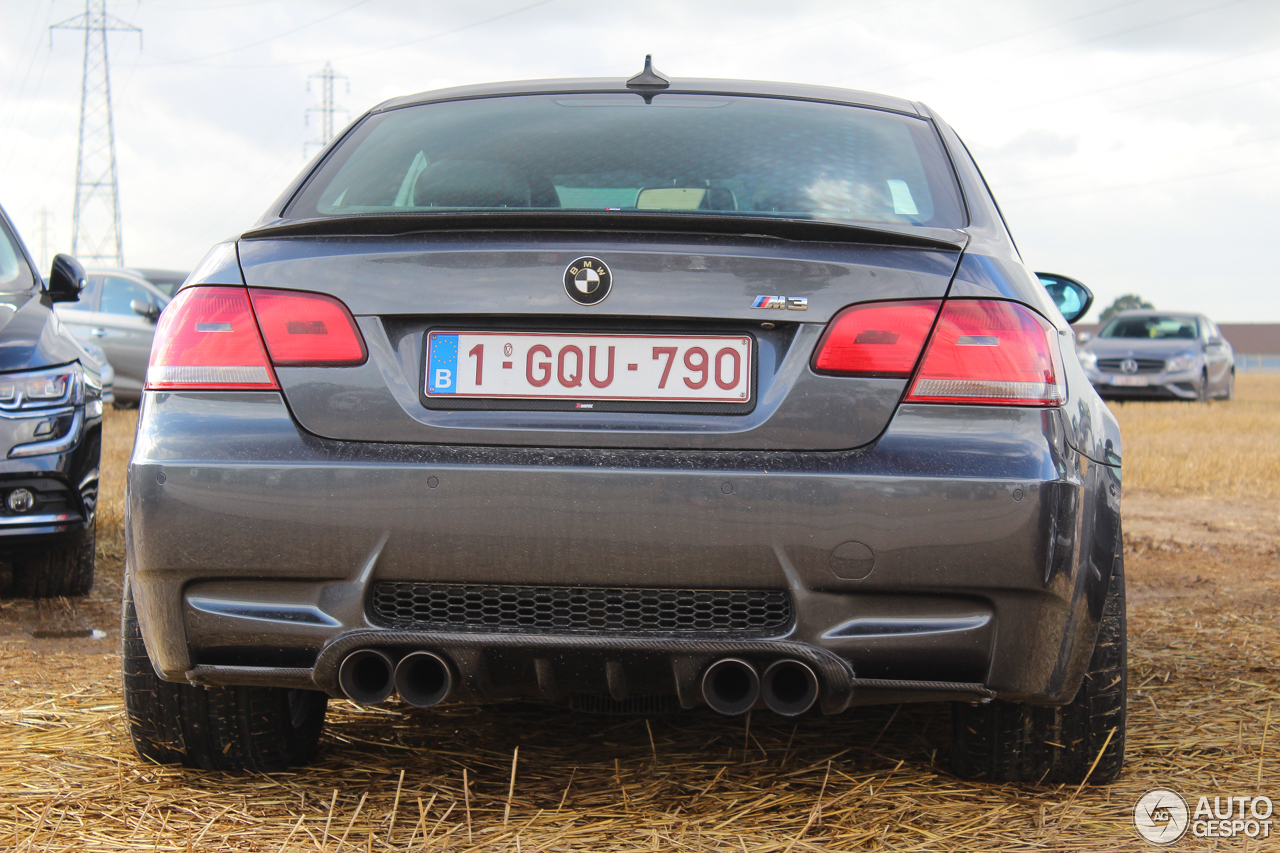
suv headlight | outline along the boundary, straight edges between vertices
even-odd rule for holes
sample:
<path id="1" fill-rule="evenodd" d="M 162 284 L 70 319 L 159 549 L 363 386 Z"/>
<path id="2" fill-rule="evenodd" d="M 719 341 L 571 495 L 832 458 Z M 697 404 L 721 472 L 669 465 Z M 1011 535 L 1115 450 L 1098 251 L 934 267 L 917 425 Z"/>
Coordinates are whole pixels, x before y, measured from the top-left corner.
<path id="1" fill-rule="evenodd" d="M 1192 369 L 1195 365 L 1197 354 L 1193 352 L 1185 352 L 1175 356 L 1167 361 L 1165 369 L 1169 372 L 1179 372 Z"/>
<path id="2" fill-rule="evenodd" d="M 34 372 L 0 374 L 0 411 L 22 411 L 70 404 L 76 401 L 80 375 L 79 369 L 75 364 L 62 367 Z"/>
<path id="3" fill-rule="evenodd" d="M 1095 353 L 1086 350 L 1082 350 L 1077 353 L 1080 362 L 1083 368 L 1087 370 L 1097 370 L 1097 357 Z"/>

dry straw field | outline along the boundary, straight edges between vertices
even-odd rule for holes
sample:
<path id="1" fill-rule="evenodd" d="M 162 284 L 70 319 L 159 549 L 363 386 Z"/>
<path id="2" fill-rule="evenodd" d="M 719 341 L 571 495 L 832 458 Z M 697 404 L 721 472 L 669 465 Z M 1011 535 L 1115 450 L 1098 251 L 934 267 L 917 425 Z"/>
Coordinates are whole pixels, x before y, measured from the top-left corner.
<path id="1" fill-rule="evenodd" d="M 127 745 L 118 682 L 118 619 L 122 472 L 132 436 L 132 414 L 113 412 L 109 422 L 98 587 L 85 601 L 0 601 L 0 849 L 8 851 L 515 851 L 635 851 L 1064 850 L 1147 850 L 1130 825 L 1135 798 L 1153 786 L 1171 787 L 1188 797 L 1268 794 L 1280 801 L 1280 563 L 1276 501 L 1280 466 L 1280 377 L 1242 377 L 1236 402 L 1208 404 L 1127 404 L 1115 407 L 1125 429 L 1131 648 L 1129 764 L 1121 781 L 1107 788 L 986 785 L 957 781 L 944 768 L 949 720 L 946 706 L 883 707 L 793 722 L 767 715 L 731 720 L 706 712 L 647 718 L 582 717 L 530 705 L 414 712 L 397 705 L 371 710 L 333 701 L 322 760 L 316 767 L 276 776 L 211 774 L 141 763 Z M 1181 849 L 1209 849 L 1213 842 L 1186 838 Z M 1239 839 L 1214 849 L 1246 849 Z"/>

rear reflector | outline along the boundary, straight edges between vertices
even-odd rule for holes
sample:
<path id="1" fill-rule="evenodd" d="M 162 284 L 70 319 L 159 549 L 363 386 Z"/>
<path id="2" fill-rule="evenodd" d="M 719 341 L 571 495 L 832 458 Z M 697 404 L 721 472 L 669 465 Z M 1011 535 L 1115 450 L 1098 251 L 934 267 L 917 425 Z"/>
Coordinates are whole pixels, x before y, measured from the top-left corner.
<path id="1" fill-rule="evenodd" d="M 181 290 L 162 314 L 155 333 L 145 387 L 150 390 L 198 389 L 228 389 L 251 390 L 278 389 L 277 383 L 262 344 L 245 287 L 202 286 Z"/>
<path id="2" fill-rule="evenodd" d="M 1029 406 L 1056 406 L 1065 402 L 1062 365 L 1056 330 L 1049 322 L 1017 303 L 985 300 L 947 300 L 914 382 L 905 401 L 918 402 Z"/>
<path id="3" fill-rule="evenodd" d="M 815 350 L 813 369 L 818 373 L 855 376 L 890 377 L 906 378 L 911 374 L 937 315 L 941 299 L 859 304 L 845 309 L 832 320 Z"/>
<path id="4" fill-rule="evenodd" d="M 250 291 L 254 311 L 273 364 L 280 366 L 348 366 L 364 363 L 367 356 L 364 341 L 348 309 L 341 301 L 323 294 L 281 290 L 254 289 Z"/>

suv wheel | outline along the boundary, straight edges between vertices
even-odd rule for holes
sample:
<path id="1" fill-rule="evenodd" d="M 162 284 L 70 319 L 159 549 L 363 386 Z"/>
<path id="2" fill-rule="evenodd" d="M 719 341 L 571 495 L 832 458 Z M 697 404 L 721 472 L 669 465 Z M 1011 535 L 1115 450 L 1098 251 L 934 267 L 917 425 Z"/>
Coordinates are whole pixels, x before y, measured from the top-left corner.
<path id="1" fill-rule="evenodd" d="M 55 544 L 15 555 L 12 568 L 12 585 L 14 594 L 20 597 L 33 598 L 73 597 L 87 595 L 93 587 L 96 538 L 96 518 L 87 528 L 65 536 Z"/>
<path id="2" fill-rule="evenodd" d="M 123 686 L 129 733 L 138 755 L 160 764 L 177 764 L 209 770 L 271 772 L 309 763 L 317 753 L 328 697 L 321 692 L 281 688 L 237 686 L 212 688 L 162 681 L 152 667 L 141 635 L 127 576 L 125 580 L 121 629 Z"/>
<path id="3" fill-rule="evenodd" d="M 1037 706 L 997 701 L 984 705 L 953 703 L 952 770 L 960 778 L 1046 784 L 1105 784 L 1116 780 L 1123 766 L 1126 720 L 1127 641 L 1123 557 L 1118 555 L 1110 581 L 1097 640 L 1085 678 L 1075 699 L 1065 706 Z"/>

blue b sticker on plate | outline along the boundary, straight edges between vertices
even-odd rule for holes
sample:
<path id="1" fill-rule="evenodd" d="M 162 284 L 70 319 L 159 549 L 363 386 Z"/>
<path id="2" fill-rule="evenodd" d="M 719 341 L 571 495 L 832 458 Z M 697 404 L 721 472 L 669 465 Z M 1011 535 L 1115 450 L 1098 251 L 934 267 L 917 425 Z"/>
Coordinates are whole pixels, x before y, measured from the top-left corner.
<path id="1" fill-rule="evenodd" d="M 427 382 L 428 392 L 432 394 L 454 394 L 456 389 L 458 353 L 458 335 L 438 335 L 432 334 L 430 338 L 429 353 L 427 368 Z"/>

